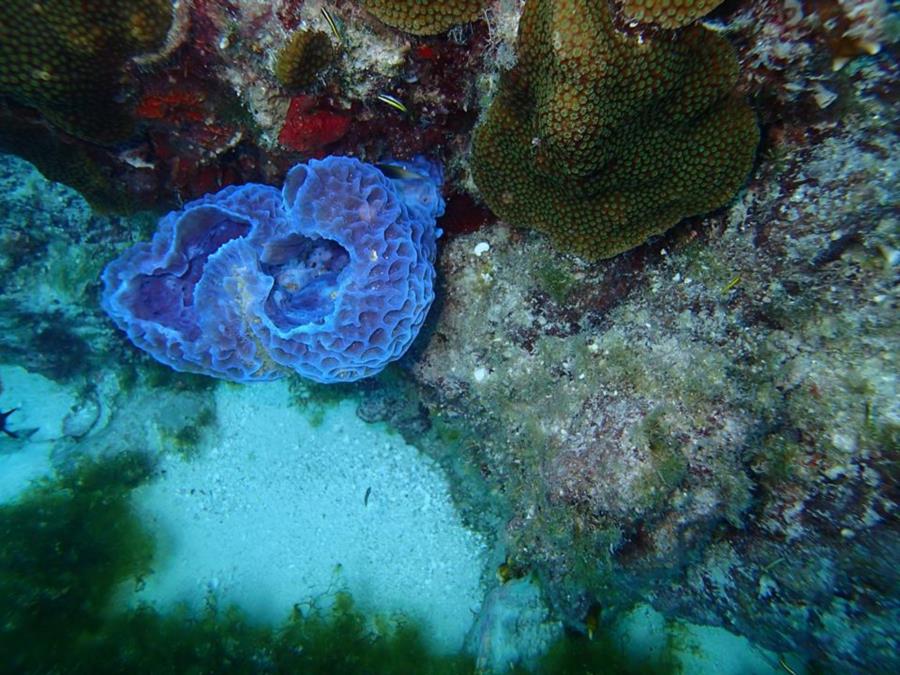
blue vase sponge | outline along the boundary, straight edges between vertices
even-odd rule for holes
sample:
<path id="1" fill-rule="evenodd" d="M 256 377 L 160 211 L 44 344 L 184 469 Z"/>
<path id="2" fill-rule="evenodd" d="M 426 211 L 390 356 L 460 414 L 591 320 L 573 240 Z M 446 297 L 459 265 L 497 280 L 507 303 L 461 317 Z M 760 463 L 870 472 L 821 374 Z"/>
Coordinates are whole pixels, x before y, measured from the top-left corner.
<path id="1" fill-rule="evenodd" d="M 440 168 L 423 159 L 391 163 L 389 172 L 349 157 L 329 157 L 292 167 L 281 190 L 256 184 L 229 187 L 201 198 L 162 218 L 151 242 L 135 245 L 105 267 L 102 307 L 136 345 L 175 370 L 204 374 L 237 382 L 272 380 L 291 370 L 320 383 L 347 382 L 374 375 L 406 352 L 422 325 L 434 297 L 436 239 L 442 234 L 435 221 L 443 212 Z"/>

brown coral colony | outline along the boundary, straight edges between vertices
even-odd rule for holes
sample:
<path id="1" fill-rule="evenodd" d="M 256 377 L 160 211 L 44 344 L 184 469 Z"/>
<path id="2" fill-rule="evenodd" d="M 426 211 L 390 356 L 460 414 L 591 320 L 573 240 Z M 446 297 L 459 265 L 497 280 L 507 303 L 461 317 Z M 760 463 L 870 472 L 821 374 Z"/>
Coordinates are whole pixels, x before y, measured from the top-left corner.
<path id="1" fill-rule="evenodd" d="M 723 0 L 619 0 L 622 7 L 622 12 L 626 19 L 637 23 L 654 24 L 664 28 L 677 28 L 685 26 L 704 16 L 721 4 Z"/>
<path id="2" fill-rule="evenodd" d="M 435 35 L 446 31 L 455 25 L 473 21 L 478 18 L 486 5 L 486 0 L 367 0 L 363 3 L 366 9 L 386 24 L 408 33 L 416 35 Z"/>
<path id="3" fill-rule="evenodd" d="M 172 4 L 170 0 L 134 0 L 111 3 L 106 0 L 86 0 L 76 3 L 59 0 L 5 0 L 0 6 L 0 96 L 7 96 L 20 104 L 36 108 L 52 123 L 77 136 L 102 143 L 120 139 L 128 134 L 132 122 L 120 101 L 124 70 L 132 57 L 155 50 L 163 43 L 172 20 Z"/>
<path id="4" fill-rule="evenodd" d="M 739 64 L 726 40 L 699 26 L 632 37 L 616 30 L 608 4 L 582 0 L 529 0 L 518 28 L 518 63 L 501 81 L 500 88 L 474 141 L 472 168 L 475 181 L 489 207 L 507 222 L 547 232 L 556 246 L 587 259 L 608 258 L 638 245 L 651 236 L 662 233 L 687 216 L 704 213 L 724 205 L 742 185 L 752 165 L 759 136 L 753 111 L 734 91 Z"/>
<path id="5" fill-rule="evenodd" d="M 278 54 L 275 65 L 275 74 L 280 83 L 288 90 L 295 90 L 310 86 L 315 82 L 320 72 L 330 64 L 334 58 L 334 50 L 328 35 L 320 31 L 297 30 L 290 38 L 288 42 Z"/>

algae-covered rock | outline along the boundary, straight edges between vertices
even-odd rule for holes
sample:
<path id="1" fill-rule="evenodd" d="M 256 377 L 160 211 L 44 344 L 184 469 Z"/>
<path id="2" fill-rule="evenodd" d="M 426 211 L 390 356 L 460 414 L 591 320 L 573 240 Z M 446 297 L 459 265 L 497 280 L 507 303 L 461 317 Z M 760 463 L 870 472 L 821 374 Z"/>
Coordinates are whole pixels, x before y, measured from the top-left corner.
<path id="1" fill-rule="evenodd" d="M 633 254 L 591 264 L 548 249 L 542 240 L 501 225 L 447 242 L 439 263 L 446 296 L 432 338 L 413 369 L 441 416 L 472 436 L 465 453 L 510 505 L 506 552 L 518 569 L 538 574 L 571 625 L 580 625 L 594 600 L 612 612 L 652 593 L 655 607 L 671 617 L 726 627 L 771 650 L 804 654 L 812 671 L 894 672 L 899 661 L 889 628 L 897 623 L 898 528 L 891 494 L 899 445 L 897 275 L 900 246 L 895 209 L 898 144 L 890 101 L 868 95 L 893 79 L 893 62 L 878 59 L 858 74 L 846 117 L 805 136 L 807 121 L 790 120 L 791 134 L 764 160 L 746 195 L 727 209 L 706 217 L 694 231 L 674 232 Z"/>

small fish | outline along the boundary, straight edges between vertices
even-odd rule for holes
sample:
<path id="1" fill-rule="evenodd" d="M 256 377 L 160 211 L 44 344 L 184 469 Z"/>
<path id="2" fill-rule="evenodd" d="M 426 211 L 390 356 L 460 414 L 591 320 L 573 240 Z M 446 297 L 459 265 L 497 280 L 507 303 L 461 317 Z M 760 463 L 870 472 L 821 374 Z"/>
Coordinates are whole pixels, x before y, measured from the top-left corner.
<path id="1" fill-rule="evenodd" d="M 785 557 L 780 557 L 768 564 L 763 568 L 763 573 L 768 573 L 772 569 L 781 563 L 785 562 Z"/>
<path id="2" fill-rule="evenodd" d="M 741 280 L 741 275 L 736 275 L 722 288 L 722 293 L 725 294 L 727 293 L 739 284 Z"/>
<path id="3" fill-rule="evenodd" d="M 524 576 L 525 572 L 512 561 L 508 559 L 499 565 L 496 571 L 496 575 L 500 583 L 504 584 L 512 580 L 521 578 Z"/>
<path id="4" fill-rule="evenodd" d="M 405 114 L 409 113 L 408 108 L 398 99 L 388 94 L 381 93 L 377 95 L 376 99 L 381 102 Z"/>
<path id="5" fill-rule="evenodd" d="M 595 602 L 589 607 L 585 617 L 585 629 L 589 640 L 593 641 L 597 632 L 599 624 L 601 609 L 602 609 L 600 604 Z"/>
<path id="6" fill-rule="evenodd" d="M 364 506 L 368 505 L 369 498 L 371 494 L 372 490 L 373 489 L 369 486 L 366 491 L 364 497 Z"/>
<path id="7" fill-rule="evenodd" d="M 396 180 L 426 180 L 428 177 L 408 169 L 400 165 L 387 163 L 376 163 L 375 166 L 388 178 Z"/>
<path id="8" fill-rule="evenodd" d="M 341 34 L 335 21 L 330 13 L 324 5 L 321 9 L 321 13 L 338 42 L 339 44 L 343 45 L 343 39 Z"/>
<path id="9" fill-rule="evenodd" d="M 1 432 L 14 439 L 19 439 L 19 434 L 10 430 L 6 427 L 7 420 L 10 415 L 18 410 L 18 408 L 14 408 L 10 410 L 5 412 L 0 412 L 0 432 Z"/>
<path id="10" fill-rule="evenodd" d="M 797 675 L 796 671 L 795 671 L 788 665 L 783 657 L 779 655 L 779 664 L 785 671 L 791 675 Z"/>

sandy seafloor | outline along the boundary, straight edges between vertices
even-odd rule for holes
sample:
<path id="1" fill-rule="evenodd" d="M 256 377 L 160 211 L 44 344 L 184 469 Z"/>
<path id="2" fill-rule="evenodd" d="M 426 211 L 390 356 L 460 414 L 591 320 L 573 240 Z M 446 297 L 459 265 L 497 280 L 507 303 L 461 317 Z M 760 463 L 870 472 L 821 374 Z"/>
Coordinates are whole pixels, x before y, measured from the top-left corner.
<path id="1" fill-rule="evenodd" d="M 464 526 L 450 498 L 447 481 L 438 465 L 380 424 L 367 424 L 356 416 L 354 403 L 345 399 L 328 407 L 323 417 L 292 405 L 286 382 L 238 386 L 220 383 L 214 390 L 218 424 L 189 459 L 174 453 L 162 456 L 157 479 L 133 492 L 134 505 L 158 542 L 153 572 L 137 592 L 133 583 L 123 587 L 120 598 L 123 606 L 150 603 L 163 611 L 181 602 L 200 608 L 205 602 L 235 603 L 258 621 L 277 623 L 285 618 L 296 603 L 326 607 L 336 591 L 350 591 L 358 607 L 368 613 L 401 614 L 420 623 L 433 649 L 447 654 L 462 649 L 493 577 L 485 538 Z M 0 502 L 12 502 L 34 479 L 52 474 L 51 452 L 77 399 L 75 392 L 17 365 L 0 365 L 0 411 L 19 406 L 18 429 L 38 429 L 26 443 L 0 442 Z M 784 672 L 776 655 L 722 629 L 666 621 L 646 604 L 632 610 L 616 631 L 619 640 L 639 660 L 674 645 L 684 673 L 745 675 Z M 506 655 L 528 650 L 521 632 L 495 630 Z"/>

